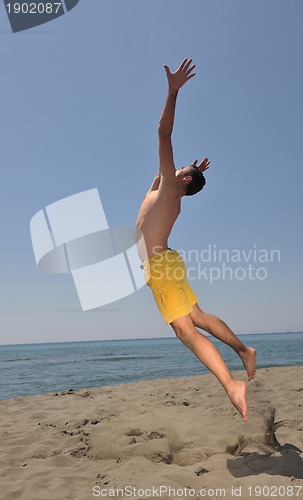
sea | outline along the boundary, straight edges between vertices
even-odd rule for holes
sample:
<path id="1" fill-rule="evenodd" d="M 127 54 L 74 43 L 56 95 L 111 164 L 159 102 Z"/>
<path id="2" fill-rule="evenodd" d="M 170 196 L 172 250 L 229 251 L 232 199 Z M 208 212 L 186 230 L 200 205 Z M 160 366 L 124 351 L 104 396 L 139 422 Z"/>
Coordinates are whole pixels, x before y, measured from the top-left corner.
<path id="1" fill-rule="evenodd" d="M 191 376 L 209 372 L 190 351 L 175 337 L 163 338 L 95 341 L 9 345 L 0 346 L 0 399 L 4 400 L 74 389 L 80 389 L 122 384 L 145 380 Z M 257 363 L 259 368 L 303 365 L 303 332 L 290 333 L 249 334 L 239 336 L 242 342 L 257 349 Z M 232 349 L 211 337 L 231 370 L 243 370 L 241 361 Z"/>

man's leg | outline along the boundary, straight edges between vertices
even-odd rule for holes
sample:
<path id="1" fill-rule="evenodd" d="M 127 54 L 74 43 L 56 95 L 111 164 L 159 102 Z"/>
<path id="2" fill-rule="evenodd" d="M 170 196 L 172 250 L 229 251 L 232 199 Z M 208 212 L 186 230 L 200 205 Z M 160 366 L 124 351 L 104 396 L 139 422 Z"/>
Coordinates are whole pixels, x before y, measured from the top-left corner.
<path id="1" fill-rule="evenodd" d="M 248 379 L 250 380 L 254 378 L 256 370 L 256 352 L 253 348 L 245 346 L 223 321 L 215 316 L 205 313 L 199 308 L 198 304 L 194 304 L 193 310 L 190 314 L 192 320 L 195 326 L 204 330 L 231 347 L 239 356 L 243 363 L 248 375 Z"/>
<path id="2" fill-rule="evenodd" d="M 248 421 L 247 408 L 245 396 L 246 386 L 245 382 L 234 379 L 219 352 L 212 342 L 197 330 L 194 325 L 190 315 L 188 315 L 174 320 L 171 324 L 177 336 L 219 380 L 227 393 L 232 403 L 240 413 L 245 421 Z"/>

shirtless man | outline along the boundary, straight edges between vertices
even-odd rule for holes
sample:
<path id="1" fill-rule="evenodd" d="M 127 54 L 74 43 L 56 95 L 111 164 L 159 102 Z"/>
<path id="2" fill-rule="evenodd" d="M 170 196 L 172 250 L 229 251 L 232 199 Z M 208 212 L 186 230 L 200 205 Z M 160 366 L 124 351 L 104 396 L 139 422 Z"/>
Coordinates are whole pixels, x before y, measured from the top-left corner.
<path id="1" fill-rule="evenodd" d="M 203 172 L 209 168 L 209 159 L 205 157 L 199 165 L 196 159 L 193 164 L 176 170 L 174 163 L 171 139 L 178 91 L 186 82 L 195 76 L 192 60 L 185 59 L 173 74 L 167 66 L 164 66 L 168 82 L 168 93 L 158 127 L 159 149 L 159 171 L 144 199 L 137 218 L 137 239 L 138 251 L 143 263 L 146 282 L 150 287 L 164 320 L 173 327 L 176 335 L 220 381 L 232 403 L 243 417 L 244 421 L 248 421 L 246 398 L 245 400 L 246 382 L 234 379 L 217 349 L 211 341 L 197 330 L 197 327 L 209 333 L 231 347 L 240 357 L 247 372 L 249 381 L 254 378 L 256 369 L 256 351 L 252 348 L 244 345 L 221 319 L 201 311 L 197 303 L 198 299 L 187 282 L 185 265 L 180 255 L 175 251 L 168 248 L 168 238 L 181 209 L 181 198 L 195 193 L 201 190 L 205 183 Z"/>

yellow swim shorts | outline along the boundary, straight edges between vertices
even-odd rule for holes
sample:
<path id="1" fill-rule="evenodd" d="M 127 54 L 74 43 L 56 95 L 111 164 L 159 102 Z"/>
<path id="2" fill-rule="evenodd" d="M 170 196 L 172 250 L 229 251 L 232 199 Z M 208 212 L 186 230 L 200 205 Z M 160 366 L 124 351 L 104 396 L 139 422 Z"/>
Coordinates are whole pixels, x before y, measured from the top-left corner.
<path id="1" fill-rule="evenodd" d="M 193 310 L 192 306 L 198 301 L 197 297 L 187 282 L 187 271 L 183 260 L 179 253 L 174 250 L 168 249 L 154 255 L 143 264 L 146 283 L 151 289 L 160 312 L 163 318 L 168 324 L 180 317 L 188 315 Z"/>

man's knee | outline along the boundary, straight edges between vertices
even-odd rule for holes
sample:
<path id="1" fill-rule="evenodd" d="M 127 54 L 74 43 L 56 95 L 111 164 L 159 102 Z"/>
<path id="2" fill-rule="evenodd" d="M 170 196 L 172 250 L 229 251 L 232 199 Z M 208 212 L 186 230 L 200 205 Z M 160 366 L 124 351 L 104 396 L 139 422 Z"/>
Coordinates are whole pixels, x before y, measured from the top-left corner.
<path id="1" fill-rule="evenodd" d="M 189 344 L 190 340 L 195 332 L 196 331 L 193 323 L 188 321 L 188 322 L 181 322 L 176 320 L 176 322 L 172 322 L 171 325 L 175 333 L 176 337 L 180 340 L 185 344 Z"/>
<path id="2" fill-rule="evenodd" d="M 179 325 L 175 325 L 171 324 L 172 327 L 175 333 L 176 337 L 180 339 L 184 333 L 184 328 L 181 328 L 183 327 Z"/>
<path id="3" fill-rule="evenodd" d="M 209 316 L 209 314 L 204 312 L 199 308 L 198 307 L 196 308 L 194 307 L 192 312 L 190 314 L 192 320 L 194 325 L 199 327 L 202 328 L 207 327 Z"/>

